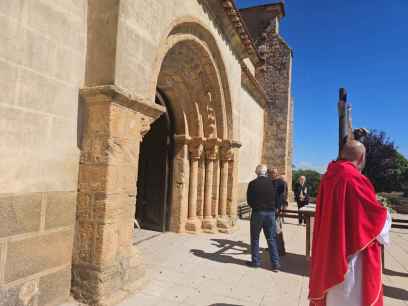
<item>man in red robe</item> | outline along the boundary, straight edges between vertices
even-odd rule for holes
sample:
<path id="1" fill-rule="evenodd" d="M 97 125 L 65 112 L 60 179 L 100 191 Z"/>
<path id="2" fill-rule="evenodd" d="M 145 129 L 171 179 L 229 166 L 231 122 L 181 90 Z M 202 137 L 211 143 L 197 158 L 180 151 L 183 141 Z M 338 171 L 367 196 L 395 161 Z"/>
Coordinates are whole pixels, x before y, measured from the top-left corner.
<path id="1" fill-rule="evenodd" d="M 365 164 L 365 147 L 360 142 L 353 140 L 345 144 L 342 151 L 340 160 L 331 162 L 321 182 L 317 202 L 313 236 L 311 269 L 309 287 L 310 306 L 383 306 L 381 254 L 380 243 L 387 243 L 391 220 L 387 211 L 376 199 L 374 188 L 368 179 L 361 172 Z"/>

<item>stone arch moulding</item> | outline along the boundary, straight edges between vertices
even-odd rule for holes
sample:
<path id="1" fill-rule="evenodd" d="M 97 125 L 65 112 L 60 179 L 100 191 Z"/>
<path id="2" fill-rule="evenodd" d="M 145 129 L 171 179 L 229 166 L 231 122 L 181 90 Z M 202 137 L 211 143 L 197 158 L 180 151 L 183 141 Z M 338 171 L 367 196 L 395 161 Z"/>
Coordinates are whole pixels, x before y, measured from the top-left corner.
<path id="1" fill-rule="evenodd" d="M 181 36 L 185 35 L 183 39 L 191 39 L 201 44 L 208 54 L 217 70 L 217 77 L 221 85 L 223 97 L 223 106 L 226 125 L 227 126 L 225 138 L 236 139 L 238 135 L 234 135 L 233 120 L 232 99 L 230 87 L 230 78 L 227 72 L 224 59 L 217 42 L 210 30 L 202 21 L 195 17 L 189 16 L 184 16 L 176 19 L 168 26 L 161 39 L 154 63 L 152 77 L 149 83 L 148 98 L 150 101 L 154 101 L 157 84 L 162 66 L 162 64 L 168 52 L 178 41 L 182 40 Z"/>

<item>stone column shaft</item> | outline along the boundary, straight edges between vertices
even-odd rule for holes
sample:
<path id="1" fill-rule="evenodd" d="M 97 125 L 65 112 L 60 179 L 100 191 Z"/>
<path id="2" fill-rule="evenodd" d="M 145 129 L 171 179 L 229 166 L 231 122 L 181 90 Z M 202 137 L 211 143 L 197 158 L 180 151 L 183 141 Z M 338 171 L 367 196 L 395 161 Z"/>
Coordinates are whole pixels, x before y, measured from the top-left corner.
<path id="1" fill-rule="evenodd" d="M 191 159 L 190 162 L 190 176 L 189 197 L 189 203 L 188 214 L 188 218 L 192 220 L 196 219 L 197 201 L 197 194 L 198 172 L 198 161 L 200 160 L 195 159 Z"/>
<path id="2" fill-rule="evenodd" d="M 206 166 L 205 185 L 204 208 L 204 215 L 203 226 L 202 226 L 205 231 L 212 232 L 214 231 L 216 226 L 215 221 L 212 214 L 212 203 L 214 166 L 214 162 L 217 158 L 218 154 L 218 147 L 221 140 L 214 138 L 207 140 L 206 145 Z"/>
<path id="3" fill-rule="evenodd" d="M 222 160 L 221 163 L 221 170 L 220 191 L 220 199 L 219 214 L 221 218 L 225 218 L 227 215 L 227 201 L 228 181 L 228 176 L 229 164 L 228 166 L 229 161 L 227 160 Z"/>
<path id="4" fill-rule="evenodd" d="M 198 207 L 197 208 L 197 216 L 201 219 L 203 219 L 204 211 L 204 202 L 205 182 L 205 157 L 203 156 L 199 161 L 199 166 L 198 179 L 199 177 L 198 186 L 198 194 L 197 203 Z"/>
<path id="5" fill-rule="evenodd" d="M 205 191 L 204 212 L 204 219 L 212 219 L 212 202 L 211 197 L 212 199 L 213 176 L 213 168 L 214 160 L 210 159 L 208 159 L 206 165 L 206 172 Z"/>
<path id="6" fill-rule="evenodd" d="M 200 226 L 200 221 L 197 217 L 197 209 L 198 187 L 198 182 L 199 164 L 200 160 L 203 150 L 202 139 L 198 138 L 194 138 L 189 142 L 190 162 L 190 176 L 189 189 L 188 212 L 188 220 L 186 224 L 186 230 L 195 232 L 199 230 Z"/>
<path id="7" fill-rule="evenodd" d="M 172 189 L 171 198 L 170 227 L 169 225 L 170 231 L 179 233 L 186 231 L 186 223 L 188 219 L 188 210 L 190 174 L 190 170 L 188 146 L 189 138 L 184 135 L 175 135 L 175 155 L 173 165 Z"/>
<path id="8" fill-rule="evenodd" d="M 234 141 L 231 144 L 231 160 L 229 160 L 228 165 L 229 170 L 228 173 L 228 184 L 227 182 L 228 188 L 227 213 L 229 217 L 231 226 L 235 225 L 237 218 L 237 190 L 239 173 L 238 172 L 239 167 L 238 163 L 239 159 L 239 149 L 242 145 L 238 142 Z"/>
<path id="9" fill-rule="evenodd" d="M 219 191 L 220 189 L 219 204 L 219 216 L 217 224 L 221 232 L 222 231 L 227 231 L 231 226 L 230 221 L 227 214 L 228 196 L 229 167 L 230 167 L 229 163 L 233 158 L 233 153 L 231 147 L 231 143 L 225 140 L 221 148 L 220 161 L 220 169 L 221 167 L 220 176 L 220 184 Z"/>
<path id="10" fill-rule="evenodd" d="M 213 175 L 213 184 L 212 209 L 212 213 L 214 218 L 218 218 L 219 214 L 219 195 L 220 189 L 219 191 L 220 181 L 220 166 L 221 164 L 219 159 L 218 158 L 214 161 L 213 168 L 214 166 Z"/>

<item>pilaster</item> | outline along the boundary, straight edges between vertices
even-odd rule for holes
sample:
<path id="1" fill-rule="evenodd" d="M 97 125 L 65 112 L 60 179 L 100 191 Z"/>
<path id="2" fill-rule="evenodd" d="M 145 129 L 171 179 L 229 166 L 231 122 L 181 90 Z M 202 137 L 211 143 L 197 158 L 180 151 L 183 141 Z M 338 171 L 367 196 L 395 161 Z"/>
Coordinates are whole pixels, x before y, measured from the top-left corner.
<path id="1" fill-rule="evenodd" d="M 164 109 L 157 105 L 150 105 L 133 99 L 114 86 L 99 86 L 90 88 L 85 88 L 80 91 L 81 101 L 80 111 L 85 120 L 81 137 L 81 154 L 78 187 L 78 204 L 73 264 L 72 292 L 77 299 L 93 305 L 107 305 L 120 300 L 127 296 L 129 287 L 144 275 L 144 269 L 137 252 L 133 247 L 132 239 L 135 208 L 136 184 L 140 141 L 149 128 L 151 122 L 158 118 Z"/>

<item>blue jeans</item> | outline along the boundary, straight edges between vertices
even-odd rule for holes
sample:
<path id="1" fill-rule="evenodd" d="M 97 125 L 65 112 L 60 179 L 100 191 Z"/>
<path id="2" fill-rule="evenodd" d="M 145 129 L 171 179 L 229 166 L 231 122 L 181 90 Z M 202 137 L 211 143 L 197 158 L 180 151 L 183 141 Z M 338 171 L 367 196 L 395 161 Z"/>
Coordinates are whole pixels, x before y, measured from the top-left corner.
<path id="1" fill-rule="evenodd" d="M 257 212 L 252 212 L 250 225 L 251 247 L 252 263 L 255 265 L 260 265 L 260 260 L 259 239 L 262 228 L 266 239 L 268 244 L 268 248 L 271 264 L 274 266 L 279 266 L 279 257 L 277 245 L 277 235 L 276 230 L 275 211 L 259 211 Z"/>

